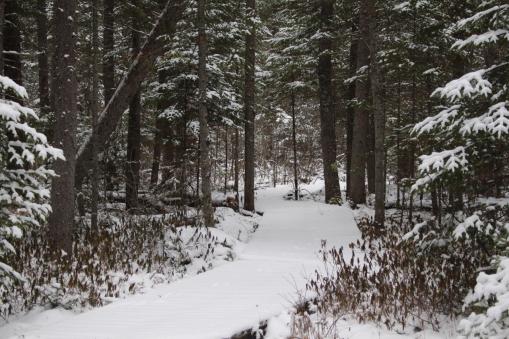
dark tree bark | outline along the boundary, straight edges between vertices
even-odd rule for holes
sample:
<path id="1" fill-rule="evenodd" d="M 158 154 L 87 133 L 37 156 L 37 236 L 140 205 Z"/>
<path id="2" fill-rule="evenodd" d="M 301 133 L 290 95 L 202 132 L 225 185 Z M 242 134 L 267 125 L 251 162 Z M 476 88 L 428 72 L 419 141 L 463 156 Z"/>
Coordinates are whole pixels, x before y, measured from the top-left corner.
<path id="1" fill-rule="evenodd" d="M 103 69 L 102 80 L 103 84 L 104 98 L 105 103 L 108 103 L 114 92 L 115 88 L 115 69 L 114 46 L 114 14 L 115 0 L 103 0 Z"/>
<path id="2" fill-rule="evenodd" d="M 211 189 L 211 167 L 209 151 L 209 146 L 210 142 L 209 137 L 207 98 L 208 76 L 207 69 L 207 42 L 206 27 L 205 0 L 198 0 L 198 37 L 199 59 L 199 121 L 200 127 L 199 131 L 200 143 L 200 161 L 201 183 L 201 204 L 205 226 L 210 227 L 214 225 L 214 211 L 212 206 Z"/>
<path id="3" fill-rule="evenodd" d="M 156 128 L 154 140 L 153 155 L 151 173 L 151 178 L 150 183 L 152 187 L 156 186 L 158 182 L 162 150 L 163 136 L 163 126 L 164 122 L 161 118 L 156 118 Z"/>
<path id="4" fill-rule="evenodd" d="M 75 203 L 75 192 L 74 188 L 75 180 L 76 147 L 77 105 L 77 82 L 75 69 L 76 65 L 75 40 L 76 0 L 55 0 L 55 7 L 55 34 L 56 48 L 53 62 L 58 66 L 54 75 L 56 87 L 55 100 L 55 113 L 56 117 L 54 137 L 55 145 L 63 150 L 66 160 L 57 160 L 54 165 L 54 169 L 57 175 L 52 182 L 51 206 L 53 211 L 49 218 L 49 237 L 51 246 L 55 250 L 63 250 L 72 256 L 72 244 Z"/>
<path id="5" fill-rule="evenodd" d="M 367 135 L 369 124 L 369 112 L 367 108 L 367 101 L 369 89 L 369 83 L 365 73 L 361 78 L 357 78 L 356 83 L 355 94 L 357 101 L 355 108 L 353 123 L 352 150 L 351 172 L 350 181 L 351 185 L 350 194 L 350 198 L 354 204 L 362 204 L 366 202 L 366 191 L 365 180 L 366 176 L 367 140 Z M 359 12 L 359 36 L 357 54 L 357 70 L 364 69 L 369 65 L 369 2 L 372 0 L 361 0 Z"/>
<path id="6" fill-rule="evenodd" d="M 163 112 L 166 107 L 166 100 L 164 100 L 164 92 L 159 92 L 161 97 L 158 101 L 157 105 L 157 109 L 155 127 L 154 143 L 153 150 L 153 155 L 151 173 L 151 186 L 154 187 L 158 184 L 161 161 L 161 157 L 163 149 L 163 139 L 167 137 L 167 132 L 165 128 L 167 124 L 166 119 L 159 117 L 159 112 Z M 163 70 L 158 70 L 158 83 L 162 84 L 166 83 L 167 77 L 167 72 Z"/>
<path id="7" fill-rule="evenodd" d="M 22 36 L 20 30 L 20 21 L 21 9 L 18 0 L 5 0 L 5 20 L 3 32 L 4 40 L 3 39 L 4 48 L 3 52 L 4 62 L 4 75 L 10 78 L 18 84 L 23 86 L 21 51 Z M 7 93 L 7 98 L 8 98 L 17 102 L 18 98 Z"/>
<path id="8" fill-rule="evenodd" d="M 4 75 L 4 52 L 3 54 L 4 48 L 4 44 L 5 24 L 5 6 L 6 0 L 0 0 L 0 75 Z"/>
<path id="9" fill-rule="evenodd" d="M 99 107 L 99 92 L 98 61 L 99 53 L 98 49 L 99 41 L 98 23 L 97 0 L 92 0 L 91 7 L 92 5 L 92 35 L 91 48 L 92 59 L 91 72 L 92 84 L 91 103 L 92 125 L 92 130 L 95 130 L 97 126 L 97 118 Z M 96 142 L 93 143 L 92 160 L 92 172 L 90 180 L 91 184 L 91 227 L 92 231 L 98 234 L 98 214 L 99 192 L 99 172 L 97 148 Z"/>
<path id="10" fill-rule="evenodd" d="M 332 201 L 341 197 L 340 192 L 337 164 L 337 149 L 335 127 L 336 122 L 335 111 L 333 107 L 332 66 L 331 56 L 332 44 L 332 40 L 330 36 L 332 33 L 333 4 L 333 0 L 321 0 L 320 25 L 320 29 L 322 33 L 328 33 L 320 38 L 318 67 L 317 71 L 319 80 L 320 113 L 321 135 L 321 145 L 325 185 L 325 199 L 328 204 Z"/>
<path id="11" fill-rule="evenodd" d="M 48 33 L 47 5 L 46 0 L 37 0 L 36 16 L 37 28 L 37 38 L 38 60 L 39 95 L 41 113 L 43 116 L 48 114 L 50 107 L 49 84 L 48 45 L 47 37 Z"/>
<path id="12" fill-rule="evenodd" d="M 374 172 L 375 214 L 375 224 L 379 227 L 384 227 L 385 215 L 385 184 L 386 180 L 385 161 L 385 113 L 382 104 L 380 85 L 380 73 L 376 57 L 378 49 L 378 42 L 377 23 L 375 1 L 371 1 L 369 10 L 370 16 L 369 31 L 370 29 L 370 47 L 371 59 L 370 68 L 371 92 L 373 103 L 374 146 Z"/>
<path id="13" fill-rule="evenodd" d="M 162 128 L 163 146 L 162 162 L 163 166 L 162 177 L 162 182 L 165 182 L 171 178 L 175 173 L 172 167 L 176 163 L 175 159 L 177 158 L 176 153 L 176 148 L 174 142 L 176 138 L 176 133 L 167 120 L 161 119 Z"/>
<path id="14" fill-rule="evenodd" d="M 3 43 L 3 66 L 4 64 L 3 74 L 13 80 L 19 85 L 23 85 L 23 80 L 21 54 L 21 48 L 22 38 L 20 30 L 20 24 L 21 8 L 16 0 L 6 0 L 4 10 Z M 23 99 L 11 90 L 5 90 L 5 98 L 15 102 L 22 103 Z M 7 134 L 8 141 L 24 140 L 25 136 L 23 132 L 15 135 L 8 129 Z M 14 170 L 20 167 L 15 161 L 8 161 L 7 168 Z M 18 154 L 21 155 L 22 149 L 17 149 Z"/>
<path id="15" fill-rule="evenodd" d="M 103 151 L 106 143 L 115 129 L 123 113 L 138 91 L 142 81 L 148 74 L 156 58 L 164 52 L 166 44 L 163 40 L 159 38 L 161 34 L 165 33 L 172 37 L 176 28 L 176 23 L 181 16 L 183 9 L 182 0 L 173 1 L 169 0 L 165 8 L 162 12 L 157 22 L 147 38 L 140 51 L 113 95 L 102 112 L 99 117 L 96 131 L 81 146 L 78 153 L 76 172 L 76 179 L 79 183 L 86 176 L 91 158 L 91 139 L 96 137 L 99 148 L 99 151 Z"/>
<path id="16" fill-rule="evenodd" d="M 255 180 L 255 73 L 256 51 L 256 30 L 254 22 L 250 22 L 256 15 L 256 0 L 246 0 L 246 4 L 248 12 L 247 15 L 249 22 L 249 32 L 246 37 L 245 64 L 245 77 L 244 100 L 245 136 L 245 160 L 244 165 L 245 169 L 244 186 L 244 209 L 251 211 L 255 210 L 254 184 Z"/>
<path id="17" fill-rule="evenodd" d="M 234 156 L 234 190 L 236 194 L 236 201 L 238 206 L 240 206 L 239 197 L 239 144 L 239 132 L 238 128 L 235 128 L 235 135 Z"/>
<path id="18" fill-rule="evenodd" d="M 115 17 L 115 8 L 116 0 L 103 0 L 103 41 L 102 72 L 103 94 L 105 104 L 107 104 L 111 98 L 115 89 L 115 56 L 114 49 Z M 117 156 L 113 153 L 111 158 L 110 153 L 106 152 L 105 157 L 103 157 L 103 166 L 105 170 L 105 189 L 110 190 L 114 189 L 113 181 L 112 180 L 117 174 L 117 170 L 114 158 Z M 82 180 L 78 180 L 78 184 L 79 186 Z M 106 144 L 105 149 L 109 148 Z"/>
<path id="19" fill-rule="evenodd" d="M 353 100 L 355 99 L 355 93 L 356 89 L 355 82 L 351 82 L 348 86 L 347 91 L 347 99 L 349 103 L 346 112 L 346 179 L 347 185 L 346 194 L 347 198 L 350 198 L 350 194 L 351 184 L 350 180 L 351 176 L 352 147 L 353 127 L 353 121 L 355 112 L 353 104 Z M 352 24 L 352 38 L 350 47 L 349 64 L 349 78 L 354 77 L 357 67 L 357 56 L 358 42 L 356 34 L 356 26 Z"/>
<path id="20" fill-rule="evenodd" d="M 368 148 L 366 158 L 366 166 L 367 182 L 368 194 L 375 194 L 375 123 L 374 108 L 373 95 L 371 92 L 371 85 L 370 87 L 370 92 L 367 97 L 370 97 L 370 105 L 368 121 L 367 142 L 367 146 Z M 369 84 L 372 84 L 371 73 L 370 71 Z"/>
<path id="21" fill-rule="evenodd" d="M 401 182 L 402 177 L 401 164 L 402 163 L 401 156 L 401 96 L 401 81 L 398 80 L 397 91 L 397 97 L 396 120 L 396 167 L 397 165 L 396 174 L 397 195 L 396 206 L 398 209 L 401 205 Z"/>
<path id="22" fill-rule="evenodd" d="M 225 169 L 224 180 L 224 193 L 226 196 L 227 191 L 228 181 L 228 157 L 229 153 L 228 146 L 228 127 L 226 124 L 225 129 L 225 164 L 224 171 Z"/>
<path id="23" fill-rule="evenodd" d="M 141 138 L 141 88 L 135 94 L 130 104 L 129 109 L 127 144 L 126 183 L 126 209 L 129 210 L 134 209 L 138 207 L 138 191 L 140 178 Z M 139 52 L 140 47 L 139 18 L 134 16 L 132 20 L 132 46 L 133 60 Z"/>
<path id="24" fill-rule="evenodd" d="M 299 200 L 298 174 L 297 155 L 296 127 L 295 96 L 294 92 L 292 90 L 291 97 L 291 101 L 292 123 L 292 137 L 293 159 L 294 182 L 294 196 L 295 200 Z"/>

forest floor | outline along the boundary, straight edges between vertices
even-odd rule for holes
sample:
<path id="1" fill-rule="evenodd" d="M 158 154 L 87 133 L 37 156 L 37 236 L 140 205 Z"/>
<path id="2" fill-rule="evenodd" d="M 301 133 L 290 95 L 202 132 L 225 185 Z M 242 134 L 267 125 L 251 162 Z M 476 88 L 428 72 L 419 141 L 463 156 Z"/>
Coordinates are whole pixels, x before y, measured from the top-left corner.
<path id="1" fill-rule="evenodd" d="M 361 236 L 350 208 L 328 205 L 310 200 L 304 201 L 289 201 L 282 198 L 290 189 L 286 186 L 257 190 L 257 208 L 265 214 L 259 221 L 260 227 L 246 246 L 240 249 L 236 260 L 201 274 L 183 279 L 170 284 L 159 285 L 141 294 L 114 302 L 106 306 L 78 314 L 58 309 L 49 310 L 22 317 L 0 330 L 0 338 L 37 338 L 59 339 L 82 338 L 164 338 L 187 339 L 227 338 L 246 329 L 256 328 L 261 321 L 269 320 L 267 338 L 284 338 L 289 332 L 290 316 L 288 312 L 304 293 L 306 279 L 322 264 L 318 253 L 323 239 L 333 246 L 346 246 Z M 418 335 L 403 335 L 381 329 L 373 325 L 360 325 L 347 321 L 340 327 L 341 337 L 356 338 L 378 337 L 383 338 L 445 338 L 437 333 L 425 331 Z M 9 333 L 9 328 L 17 328 L 16 332 Z"/>

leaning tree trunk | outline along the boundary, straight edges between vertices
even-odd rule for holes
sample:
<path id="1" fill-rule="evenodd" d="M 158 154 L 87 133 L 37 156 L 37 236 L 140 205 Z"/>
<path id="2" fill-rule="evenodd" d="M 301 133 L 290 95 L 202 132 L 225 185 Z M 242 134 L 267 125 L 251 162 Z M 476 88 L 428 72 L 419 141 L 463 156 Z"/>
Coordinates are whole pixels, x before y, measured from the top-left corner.
<path id="1" fill-rule="evenodd" d="M 75 40 L 75 28 L 76 0 L 55 0 L 55 7 L 55 37 L 56 45 L 54 58 L 55 68 L 55 86 L 57 91 L 55 95 L 55 113 L 56 119 L 55 123 L 54 142 L 55 146 L 60 148 L 64 151 L 65 160 L 57 160 L 54 165 L 54 169 L 57 175 L 52 182 L 51 200 L 52 212 L 49 218 L 49 239 L 53 250 L 63 250 L 72 256 L 72 237 L 74 221 L 75 199 L 75 192 L 74 188 L 75 180 L 76 150 L 77 104 L 77 82 L 75 69 L 76 65 Z"/>
<path id="2" fill-rule="evenodd" d="M 245 136 L 245 161 L 244 165 L 245 169 L 244 186 L 244 209 L 251 211 L 255 210 L 254 192 L 255 172 L 255 78 L 256 46 L 256 30 L 254 20 L 256 13 L 256 0 L 246 0 L 246 4 L 248 12 L 248 16 L 250 23 L 249 31 L 246 37 L 245 62 L 245 77 L 244 100 Z"/>
<path id="3" fill-rule="evenodd" d="M 141 90 L 138 90 L 135 94 L 130 104 L 129 109 L 127 144 L 126 183 L 126 210 L 136 209 L 138 206 L 138 192 L 140 177 L 141 143 Z M 132 43 L 133 59 L 138 54 L 140 46 L 140 35 L 138 21 L 140 19 L 134 16 L 132 22 Z"/>
<path id="4" fill-rule="evenodd" d="M 357 73 L 357 78 L 355 86 L 355 95 L 357 100 L 353 122 L 352 153 L 350 183 L 351 183 L 350 198 L 354 204 L 362 204 L 366 202 L 366 188 L 365 184 L 366 172 L 366 158 L 368 149 L 367 144 L 367 136 L 369 121 L 369 112 L 367 108 L 367 101 L 369 89 L 369 85 L 366 74 L 361 77 Z M 360 0 L 359 28 L 359 36 L 357 54 L 357 71 L 369 65 L 369 50 L 368 46 L 369 40 L 369 2 L 372 0 Z"/>
<path id="5" fill-rule="evenodd" d="M 333 0 L 321 0 L 320 26 L 323 33 L 319 43 L 319 55 L 318 66 L 320 111 L 321 135 L 321 144 L 325 186 L 325 199 L 327 203 L 331 203 L 335 199 L 341 198 L 337 165 L 337 151 L 335 127 L 335 112 L 332 106 L 333 93 L 332 82 L 332 62 L 331 58 L 332 44 L 332 40 L 330 36 L 332 32 L 333 4 Z"/>
<path id="6" fill-rule="evenodd" d="M 99 117 L 97 127 L 92 136 L 89 136 L 79 150 L 76 167 L 76 181 L 80 183 L 87 174 L 91 157 L 92 144 L 91 141 L 95 137 L 100 151 L 104 150 L 104 146 L 114 131 L 124 112 L 138 91 L 142 81 L 146 78 L 156 58 L 164 52 L 167 41 L 159 38 L 162 34 L 166 34 L 171 37 L 175 31 L 177 22 L 181 16 L 184 8 L 182 4 L 183 0 L 179 0 L 175 1 L 169 0 L 166 5 L 159 18 L 146 40 L 137 56 L 133 61 L 127 72 Z"/>
<path id="7" fill-rule="evenodd" d="M 205 0 L 198 0 L 198 29 L 199 77 L 199 108 L 200 160 L 201 186 L 202 197 L 201 198 L 201 204 L 205 226 L 210 227 L 214 225 L 214 213 L 212 205 L 211 190 L 211 167 L 209 149 L 210 142 L 209 137 L 207 98 L 208 74 L 206 69 L 207 65 L 207 40 L 206 29 Z"/>

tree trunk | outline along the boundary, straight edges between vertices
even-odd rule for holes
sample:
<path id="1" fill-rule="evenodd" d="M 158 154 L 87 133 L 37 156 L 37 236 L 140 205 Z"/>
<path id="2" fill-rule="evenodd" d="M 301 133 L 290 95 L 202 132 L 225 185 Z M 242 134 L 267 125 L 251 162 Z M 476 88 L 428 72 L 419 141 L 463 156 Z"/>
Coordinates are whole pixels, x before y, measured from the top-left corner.
<path id="1" fill-rule="evenodd" d="M 325 185 L 325 199 L 328 204 L 335 199 L 341 199 L 337 164 L 337 149 L 335 129 L 335 112 L 332 106 L 333 95 L 332 80 L 332 63 L 331 59 L 332 43 L 331 35 L 333 34 L 332 30 L 333 6 L 334 2 L 331 0 L 321 0 L 320 29 L 322 33 L 328 33 L 320 38 L 319 48 L 318 72 L 319 82 L 320 115 L 321 131 L 321 145 Z"/>
<path id="2" fill-rule="evenodd" d="M 224 193 L 226 196 L 227 191 L 228 181 L 228 139 L 228 125 L 226 125 L 225 128 L 225 166 L 224 171 L 225 169 L 224 180 Z"/>
<path id="3" fill-rule="evenodd" d="M 396 182 L 397 194 L 396 207 L 400 209 L 401 203 L 401 198 L 400 200 L 401 192 L 401 181 L 402 177 L 401 164 L 402 163 L 401 158 L 401 82 L 398 78 L 397 91 L 397 97 L 396 120 L 396 168 L 397 166 L 396 173 Z"/>
<path id="4" fill-rule="evenodd" d="M 164 141 L 163 146 L 162 162 L 163 166 L 162 177 L 162 181 L 163 183 L 170 179 L 173 176 L 175 176 L 175 172 L 172 167 L 175 165 L 176 153 L 176 148 L 174 144 L 174 140 L 176 139 L 176 133 L 171 127 L 167 120 L 161 120 L 162 126 L 162 136 Z"/>
<path id="5" fill-rule="evenodd" d="M 112 97 L 115 90 L 115 69 L 114 46 L 114 14 L 115 0 L 103 0 L 103 80 L 104 100 L 107 104 Z"/>
<path id="6" fill-rule="evenodd" d="M 385 113 L 382 104 L 380 86 L 380 73 L 376 57 L 378 49 L 378 37 L 375 1 L 370 1 L 370 42 L 371 62 L 370 67 L 371 93 L 373 101 L 374 146 L 374 166 L 375 174 L 374 172 L 375 181 L 374 185 L 375 195 L 375 223 L 380 228 L 384 227 L 385 215 L 385 184 L 386 180 L 385 167 Z"/>
<path id="7" fill-rule="evenodd" d="M 48 43 L 47 39 L 48 33 L 47 5 L 45 0 L 37 0 L 36 16 L 37 28 L 37 38 L 38 60 L 39 95 L 41 115 L 46 116 L 49 112 L 50 108 L 49 85 L 48 47 Z"/>
<path id="8" fill-rule="evenodd" d="M 21 9 L 18 2 L 14 0 L 5 0 L 4 14 L 3 39 L 3 64 L 4 66 L 3 71 L 4 75 L 16 82 L 19 85 L 23 85 L 21 54 L 21 48 L 22 38 L 20 30 L 20 21 Z M 21 103 L 23 99 L 11 90 L 7 89 L 4 94 L 6 99 L 19 103 Z M 16 135 L 9 130 L 7 132 L 7 140 L 12 141 L 23 140 L 25 137 L 23 132 Z M 7 167 L 12 170 L 19 169 L 19 165 L 14 161 L 8 160 Z M 18 149 L 19 155 L 21 155 L 22 150 Z"/>
<path id="9" fill-rule="evenodd" d="M 297 155 L 296 127 L 295 96 L 294 92 L 292 90 L 291 97 L 291 101 L 292 123 L 292 137 L 293 159 L 294 182 L 294 196 L 295 200 L 299 200 L 298 174 Z"/>
<path id="10" fill-rule="evenodd" d="M 98 25 L 97 0 L 92 0 L 92 40 L 91 42 L 92 56 L 91 75 L 92 81 L 91 106 L 92 120 L 92 130 L 95 130 L 97 126 L 97 118 L 99 107 L 99 103 L 98 94 L 99 90 L 98 65 L 98 46 L 99 42 Z M 91 190 L 91 229 L 98 235 L 98 213 L 99 191 L 99 170 L 98 161 L 97 146 L 95 142 L 93 142 L 92 161 Z"/>
<path id="11" fill-rule="evenodd" d="M 4 47 L 5 21 L 5 12 L 6 0 L 0 0 L 0 75 L 4 75 Z"/>
<path id="12" fill-rule="evenodd" d="M 357 100 L 353 122 L 352 151 L 351 174 L 350 180 L 351 184 L 350 197 L 354 204 L 364 204 L 366 201 L 366 191 L 365 182 L 367 146 L 367 135 L 369 123 L 369 112 L 366 106 L 369 89 L 369 85 L 366 73 L 360 78 L 358 77 L 356 81 L 355 95 Z M 369 65 L 369 50 L 368 46 L 369 40 L 369 17 L 368 8 L 370 0 L 360 0 L 359 29 L 359 37 L 357 53 L 357 71 Z"/>
<path id="13" fill-rule="evenodd" d="M 141 89 L 139 89 L 134 96 L 130 104 L 129 109 L 127 144 L 126 189 L 126 210 L 135 209 L 138 207 L 138 192 L 140 177 L 141 139 Z M 132 21 L 133 28 L 131 33 L 132 35 L 132 46 L 133 60 L 139 52 L 140 45 L 139 18 L 134 15 Z"/>
<path id="14" fill-rule="evenodd" d="M 199 77 L 199 117 L 200 157 L 201 187 L 202 197 L 201 201 L 204 221 L 205 226 L 210 227 L 214 226 L 214 212 L 212 204 L 211 191 L 211 167 L 209 145 L 210 144 L 209 135 L 207 97 L 208 76 L 207 69 L 207 45 L 205 4 L 205 0 L 198 0 L 198 29 Z"/>
<path id="15" fill-rule="evenodd" d="M 346 177 L 347 185 L 346 194 L 347 198 L 350 198 L 351 182 L 350 183 L 351 173 L 352 149 L 353 125 L 354 116 L 355 112 L 353 102 L 355 95 L 356 88 L 354 80 L 348 85 L 347 94 L 348 106 L 346 112 Z M 350 78 L 355 76 L 357 65 L 357 58 L 358 40 L 356 36 L 356 26 L 352 24 L 352 38 L 350 47 L 349 62 L 349 76 Z"/>
<path id="16" fill-rule="evenodd" d="M 160 166 L 162 149 L 162 124 L 164 123 L 161 118 L 156 118 L 156 128 L 154 140 L 153 155 L 151 173 L 151 178 L 150 183 L 151 187 L 155 187 L 158 184 Z"/>
<path id="17" fill-rule="evenodd" d="M 247 11 L 247 15 L 249 23 L 249 31 L 246 37 L 245 62 L 245 77 L 244 100 L 245 136 L 245 161 L 244 165 L 245 169 L 244 188 L 244 209 L 251 211 L 255 210 L 254 192 L 255 174 L 255 73 L 256 51 L 256 30 L 255 23 L 251 21 L 254 20 L 256 13 L 256 0 L 246 0 Z"/>
<path id="18" fill-rule="evenodd" d="M 93 135 L 97 140 L 99 151 L 104 150 L 104 146 L 115 129 L 123 113 L 138 91 L 142 81 L 150 73 L 149 71 L 156 58 L 164 52 L 166 44 L 165 40 L 159 39 L 162 34 L 173 36 L 176 28 L 176 24 L 181 16 L 183 9 L 182 0 L 174 1 L 169 0 L 166 6 L 135 59 L 121 82 L 99 117 L 98 122 L 97 129 Z M 90 135 L 79 149 L 76 170 L 76 179 L 78 183 L 86 176 L 91 158 L 91 141 L 92 137 Z"/>
<path id="19" fill-rule="evenodd" d="M 367 186 L 369 194 L 375 194 L 375 131 L 374 102 L 371 100 L 369 100 L 369 97 L 373 98 L 371 91 L 368 95 L 368 100 L 372 104 L 370 104 L 368 128 L 367 135 L 367 145 L 368 149 L 366 158 L 366 162 Z M 371 73 L 369 79 L 369 84 L 372 84 Z"/>
<path id="20" fill-rule="evenodd" d="M 51 200 L 52 212 L 49 218 L 49 232 L 50 244 L 54 250 L 63 250 L 72 256 L 72 245 L 75 203 L 75 192 L 74 188 L 75 180 L 77 119 L 77 82 L 75 69 L 76 65 L 75 40 L 75 28 L 76 0 L 55 0 L 55 37 L 56 45 L 54 58 L 55 68 L 55 84 L 57 92 L 55 94 L 55 114 L 56 118 L 54 138 L 55 146 L 62 149 L 66 160 L 57 160 L 54 165 L 54 169 L 57 175 L 52 181 Z"/>
<path id="21" fill-rule="evenodd" d="M 22 38 L 20 30 L 20 15 L 21 9 L 18 0 L 5 0 L 5 21 L 3 33 L 4 38 L 3 42 L 4 46 L 4 50 L 3 54 L 4 58 L 4 75 L 10 78 L 19 85 L 23 85 L 21 54 L 21 48 Z M 7 98 L 14 101 L 20 100 L 15 96 L 11 95 L 7 93 Z"/>
<path id="22" fill-rule="evenodd" d="M 239 131 L 237 127 L 235 129 L 235 137 L 234 158 L 234 189 L 236 196 L 236 201 L 238 206 L 240 206 L 239 195 L 239 142 Z"/>
<path id="23" fill-rule="evenodd" d="M 153 152 L 153 156 L 151 172 L 151 186 L 154 187 L 157 185 L 159 177 L 162 149 L 163 151 L 163 138 L 167 137 L 167 133 L 165 134 L 167 122 L 165 118 L 160 118 L 159 116 L 160 112 L 163 112 L 166 107 L 166 102 L 164 99 L 164 92 L 161 91 L 159 94 L 161 96 L 158 101 L 156 114 L 155 121 L 155 131 Z M 158 70 L 158 83 L 162 84 L 166 83 L 167 79 L 167 75 L 165 70 Z"/>

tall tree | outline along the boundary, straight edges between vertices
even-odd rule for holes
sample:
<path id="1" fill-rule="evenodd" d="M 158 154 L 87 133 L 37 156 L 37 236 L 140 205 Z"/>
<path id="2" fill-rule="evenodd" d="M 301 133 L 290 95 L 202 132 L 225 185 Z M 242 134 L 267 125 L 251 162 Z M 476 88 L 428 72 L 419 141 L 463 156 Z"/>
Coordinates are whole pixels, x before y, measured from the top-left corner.
<path id="1" fill-rule="evenodd" d="M 4 75 L 14 80 L 18 85 L 23 85 L 21 53 L 22 35 L 21 36 L 20 26 L 21 22 L 20 19 L 21 11 L 20 2 L 16 0 L 5 0 L 5 22 L 3 32 L 4 39 L 3 41 L 4 47 L 3 51 L 4 57 Z M 11 99 L 16 101 L 20 99 L 14 94 Z"/>
<path id="2" fill-rule="evenodd" d="M 199 80 L 199 120 L 200 130 L 199 132 L 200 142 L 199 146 L 200 152 L 201 194 L 202 192 L 201 203 L 205 226 L 209 227 L 214 225 L 214 216 L 211 195 L 211 165 L 209 152 L 209 146 L 210 142 L 209 137 L 207 98 L 208 75 L 207 70 L 207 45 L 205 0 L 198 0 L 198 15 L 197 20 L 198 32 L 199 66 L 198 72 Z"/>
<path id="3" fill-rule="evenodd" d="M 114 92 L 115 88 L 115 69 L 114 46 L 114 18 L 115 0 L 103 0 L 103 73 L 102 71 L 103 79 L 104 97 L 105 103 L 108 103 Z"/>
<path id="4" fill-rule="evenodd" d="M 91 102 L 92 130 L 97 129 L 97 118 L 99 107 L 99 91 L 98 62 L 99 52 L 98 47 L 99 43 L 98 12 L 97 10 L 98 0 L 92 0 L 92 29 L 91 52 L 92 59 L 91 68 L 92 85 Z M 92 230 L 98 233 L 98 214 L 99 192 L 99 171 L 97 146 L 94 139 L 93 143 L 92 160 L 91 166 L 92 168 L 92 172 L 90 180 L 91 184 L 91 226 Z"/>
<path id="5" fill-rule="evenodd" d="M 351 173 L 352 151 L 353 127 L 353 123 L 355 111 L 353 104 L 354 104 L 355 94 L 356 90 L 355 81 L 349 81 L 348 88 L 346 93 L 348 104 L 346 111 L 346 183 L 346 195 L 348 199 L 350 198 L 351 182 Z M 357 65 L 357 57 L 358 41 L 356 33 L 357 28 L 355 24 L 352 24 L 352 30 L 349 54 L 349 77 L 351 78 L 355 76 Z M 352 20 L 356 21 L 358 20 L 354 19 Z"/>
<path id="6" fill-rule="evenodd" d="M 369 124 L 369 113 L 367 100 L 369 92 L 369 83 L 367 75 L 367 69 L 369 65 L 369 4 L 371 0 L 360 0 L 359 17 L 359 38 L 357 44 L 357 69 L 355 89 L 356 104 L 353 121 L 352 152 L 350 181 L 351 187 L 350 192 L 350 198 L 354 204 L 362 204 L 366 202 L 366 187 L 365 183 L 366 175 L 366 164 L 368 147 L 367 144 L 367 139 Z"/>
<path id="7" fill-rule="evenodd" d="M 370 69 L 371 93 L 373 104 L 374 143 L 374 172 L 375 209 L 375 222 L 378 227 L 383 227 L 385 219 L 385 184 L 386 180 L 385 157 L 385 113 L 382 105 L 380 85 L 380 74 L 377 57 L 378 47 L 378 37 L 376 5 L 376 0 L 370 2 L 369 12 L 370 50 L 371 56 Z"/>
<path id="8" fill-rule="evenodd" d="M 129 106 L 128 127 L 127 144 L 126 179 L 126 209 L 128 210 L 133 209 L 138 207 L 138 192 L 140 177 L 141 143 L 141 88 L 135 94 Z M 141 19 L 134 13 L 132 20 L 132 57 L 133 61 L 139 52 L 140 46 L 140 26 L 138 23 Z"/>
<path id="9" fill-rule="evenodd" d="M 72 238 L 74 222 L 75 200 L 75 192 L 74 188 L 75 182 L 77 110 L 77 92 L 75 40 L 75 30 L 76 0 L 55 0 L 55 25 L 59 28 L 55 30 L 55 54 L 53 60 L 55 64 L 55 113 L 56 118 L 54 136 L 54 144 L 64 151 L 65 160 L 57 160 L 54 165 L 54 169 L 57 175 L 52 182 L 51 200 L 52 212 L 49 219 L 49 236 L 52 247 L 56 250 L 65 250 L 70 256 L 72 252 Z"/>
<path id="10" fill-rule="evenodd" d="M 5 12 L 6 0 L 0 0 L 0 75 L 4 75 L 4 52 L 3 54 L 4 49 L 5 21 Z"/>
<path id="11" fill-rule="evenodd" d="M 46 0 L 37 0 L 36 14 L 37 30 L 38 67 L 39 87 L 39 95 L 41 115 L 47 115 L 50 109 L 49 84 L 49 76 L 48 53 L 48 39 L 47 41 L 48 31 L 47 4 Z"/>
<path id="12" fill-rule="evenodd" d="M 245 131 L 245 149 L 244 153 L 245 157 L 244 196 L 244 209 L 251 211 L 255 210 L 254 192 L 255 172 L 255 74 L 256 52 L 256 0 L 246 0 L 248 26 L 249 30 L 246 36 L 245 61 L 245 76 L 244 99 Z"/>
<path id="13" fill-rule="evenodd" d="M 298 170 L 297 149 L 296 124 L 296 100 L 294 91 L 292 89 L 291 96 L 291 105 L 292 127 L 292 139 L 293 157 L 294 191 L 294 199 L 299 200 L 298 174 Z"/>
<path id="14" fill-rule="evenodd" d="M 335 111 L 333 107 L 332 66 L 331 54 L 332 48 L 332 20 L 334 12 L 334 0 L 320 0 L 320 32 L 318 70 L 319 86 L 320 112 L 321 144 L 325 187 L 325 199 L 327 203 L 340 198 L 340 190 L 336 155 L 337 157 L 336 135 L 335 128 L 336 122 Z"/>

